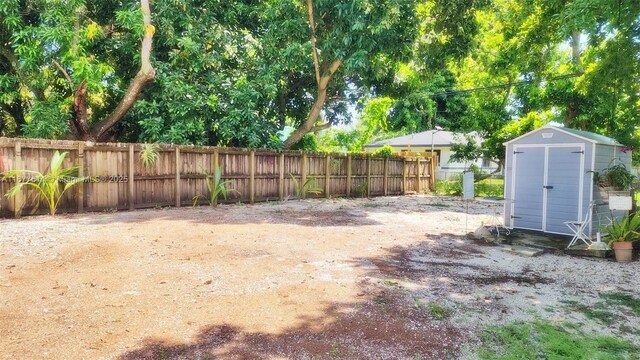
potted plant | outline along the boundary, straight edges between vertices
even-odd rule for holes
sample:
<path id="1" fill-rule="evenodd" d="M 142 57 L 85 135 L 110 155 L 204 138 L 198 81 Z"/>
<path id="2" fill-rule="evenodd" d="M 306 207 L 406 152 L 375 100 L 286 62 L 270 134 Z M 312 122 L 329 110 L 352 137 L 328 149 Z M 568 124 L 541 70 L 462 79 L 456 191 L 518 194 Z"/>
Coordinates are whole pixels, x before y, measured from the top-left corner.
<path id="1" fill-rule="evenodd" d="M 600 187 L 607 188 L 612 188 L 615 190 L 628 190 L 634 182 L 636 178 L 623 164 L 616 164 L 608 167 L 601 172 L 594 172 L 594 180 Z"/>
<path id="2" fill-rule="evenodd" d="M 632 260 L 633 242 L 640 238 L 640 216 L 630 215 L 626 215 L 621 219 L 617 219 L 607 226 L 602 227 L 602 232 L 605 233 L 604 239 L 608 241 L 608 245 L 614 250 L 616 261 L 621 262 L 628 262 Z"/>

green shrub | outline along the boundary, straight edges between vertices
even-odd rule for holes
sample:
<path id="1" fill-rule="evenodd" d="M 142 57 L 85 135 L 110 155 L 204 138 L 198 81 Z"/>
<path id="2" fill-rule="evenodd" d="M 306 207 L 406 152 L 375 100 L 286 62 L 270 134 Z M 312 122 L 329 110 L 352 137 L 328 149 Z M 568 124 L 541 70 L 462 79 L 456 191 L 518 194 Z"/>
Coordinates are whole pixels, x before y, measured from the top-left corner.
<path id="1" fill-rule="evenodd" d="M 436 183 L 436 193 L 440 195 L 450 195 L 457 196 L 462 195 L 463 191 L 462 182 L 462 176 L 461 172 L 460 174 L 456 174 L 451 177 L 450 180 L 438 181 Z"/>
<path id="2" fill-rule="evenodd" d="M 319 151 L 319 146 L 318 142 L 317 137 L 314 133 L 307 133 L 302 139 L 291 147 L 291 150 L 315 151 Z"/>
<path id="3" fill-rule="evenodd" d="M 368 193 L 368 184 L 366 181 L 359 185 L 355 185 L 355 183 L 352 187 L 352 190 L 353 192 L 358 194 L 361 198 L 367 197 Z"/>
<path id="4" fill-rule="evenodd" d="M 380 148 L 376 150 L 372 153 L 372 156 L 377 157 L 391 157 L 394 153 L 395 152 L 393 148 L 389 145 L 385 145 Z"/>
<path id="5" fill-rule="evenodd" d="M 504 179 L 487 178 L 474 184 L 476 197 L 499 197 L 504 196 Z M 456 174 L 449 180 L 436 182 L 436 194 L 443 195 L 450 195 L 457 196 L 462 195 L 463 190 L 462 185 L 462 174 Z"/>

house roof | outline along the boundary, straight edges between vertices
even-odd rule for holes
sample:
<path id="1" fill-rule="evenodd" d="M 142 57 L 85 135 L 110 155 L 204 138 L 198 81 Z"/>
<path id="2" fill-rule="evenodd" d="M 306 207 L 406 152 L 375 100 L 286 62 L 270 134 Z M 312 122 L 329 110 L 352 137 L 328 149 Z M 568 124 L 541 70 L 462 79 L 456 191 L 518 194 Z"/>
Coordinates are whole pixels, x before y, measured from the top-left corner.
<path id="1" fill-rule="evenodd" d="M 565 131 L 581 137 L 595 141 L 596 143 L 612 145 L 622 145 L 616 140 L 596 133 L 579 130 L 575 129 L 567 128 L 559 128 Z"/>
<path id="2" fill-rule="evenodd" d="M 464 134 L 440 130 L 430 130 L 424 132 L 416 133 L 398 137 L 388 139 L 370 143 L 363 146 L 366 148 L 372 148 L 381 147 L 384 145 L 388 145 L 397 147 L 408 146 L 431 146 L 433 137 L 433 146 L 444 147 L 450 146 L 455 143 L 459 143 L 464 141 Z M 482 139 L 474 132 L 471 133 L 478 142 L 482 142 Z"/>
<path id="3" fill-rule="evenodd" d="M 551 125 L 546 125 L 518 137 L 509 141 L 504 143 L 505 145 L 516 141 L 520 139 L 540 131 L 547 129 L 553 129 L 588 141 L 594 143 L 609 145 L 622 146 L 618 141 L 612 138 L 607 137 L 603 135 L 591 132 L 586 131 Z"/>

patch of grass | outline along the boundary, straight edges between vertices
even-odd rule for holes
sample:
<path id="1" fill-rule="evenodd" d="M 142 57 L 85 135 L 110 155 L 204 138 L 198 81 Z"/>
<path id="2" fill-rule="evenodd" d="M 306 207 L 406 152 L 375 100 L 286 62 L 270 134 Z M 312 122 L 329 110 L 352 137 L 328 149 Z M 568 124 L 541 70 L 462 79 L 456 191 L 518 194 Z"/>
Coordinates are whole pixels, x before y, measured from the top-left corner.
<path id="1" fill-rule="evenodd" d="M 330 356 L 335 357 L 339 357 L 340 355 L 340 351 L 337 345 L 333 344 L 330 350 Z"/>
<path id="2" fill-rule="evenodd" d="M 620 305 L 630 308 L 636 315 L 640 315 L 640 298 L 637 298 L 629 294 L 621 292 L 611 292 L 609 293 L 605 293 L 601 294 L 601 297 L 611 304 Z"/>
<path id="3" fill-rule="evenodd" d="M 428 305 L 429 312 L 434 319 L 439 320 L 443 320 L 447 318 L 451 315 L 452 311 L 452 309 L 446 307 L 434 302 L 430 302 Z"/>
<path id="4" fill-rule="evenodd" d="M 397 286 L 399 284 L 398 281 L 397 281 L 393 279 L 386 279 L 384 282 L 385 285 L 392 286 Z"/>
<path id="5" fill-rule="evenodd" d="M 504 196 L 504 179 L 489 178 L 478 182 L 475 185 L 475 195 L 478 197 L 500 197 Z"/>
<path id="6" fill-rule="evenodd" d="M 602 303 L 597 303 L 590 307 L 580 303 L 576 301 L 561 301 L 566 304 L 569 310 L 579 312 L 584 314 L 587 318 L 591 319 L 596 320 L 602 323 L 607 323 L 616 319 L 618 317 L 613 313 L 606 310 L 606 305 Z"/>
<path id="7" fill-rule="evenodd" d="M 426 313 L 436 320 L 443 320 L 447 318 L 452 314 L 453 310 L 449 308 L 439 304 L 435 302 L 430 302 L 425 304 L 422 300 L 414 297 L 414 301 L 416 305 L 421 311 Z"/>
<path id="8" fill-rule="evenodd" d="M 380 203 L 370 202 L 363 205 L 365 206 L 363 207 L 372 208 L 383 206 L 384 205 Z"/>
<path id="9" fill-rule="evenodd" d="M 504 179 L 488 178 L 475 183 L 474 187 L 475 197 L 500 197 L 504 196 Z M 462 195 L 462 186 L 460 178 L 452 178 L 452 180 L 440 181 L 436 181 L 436 194 L 443 195 Z"/>
<path id="10" fill-rule="evenodd" d="M 521 322 L 503 326 L 487 326 L 481 336 L 482 344 L 478 352 L 479 358 L 484 359 L 622 359 L 634 358 L 640 348 L 617 338 L 606 336 L 589 336 L 578 330 L 573 330 L 566 326 L 552 325 L 538 321 L 533 322 Z"/>

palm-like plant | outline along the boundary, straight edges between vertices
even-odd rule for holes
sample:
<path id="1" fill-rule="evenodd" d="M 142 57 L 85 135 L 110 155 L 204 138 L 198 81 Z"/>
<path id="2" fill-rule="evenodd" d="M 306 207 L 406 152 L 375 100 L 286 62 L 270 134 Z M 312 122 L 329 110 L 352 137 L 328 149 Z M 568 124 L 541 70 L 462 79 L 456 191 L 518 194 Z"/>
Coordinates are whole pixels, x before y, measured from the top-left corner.
<path id="1" fill-rule="evenodd" d="M 229 192 L 235 192 L 239 194 L 237 190 L 226 187 L 233 181 L 227 180 L 222 181 L 222 170 L 219 166 L 214 172 L 213 176 L 210 176 L 206 173 L 204 173 L 206 176 L 208 195 L 198 195 L 194 196 L 193 201 L 193 206 L 197 205 L 199 199 L 204 197 L 208 200 L 211 206 L 217 205 L 217 201 L 221 195 L 226 201 Z"/>
<path id="2" fill-rule="evenodd" d="M 13 170 L 2 172 L 4 178 L 13 177 L 18 177 L 18 183 L 7 191 L 5 195 L 9 197 L 17 195 L 21 191 L 23 187 L 28 186 L 37 190 L 39 195 L 39 199 L 46 201 L 51 215 L 55 215 L 57 209 L 60 201 L 64 193 L 70 188 L 76 184 L 84 181 L 86 177 L 77 177 L 79 168 L 78 166 L 63 168 L 62 166 L 68 152 L 63 152 L 55 151 L 51 159 L 49 173 L 44 174 L 36 171 L 24 170 Z"/>
<path id="3" fill-rule="evenodd" d="M 294 190 L 296 194 L 296 198 L 301 199 L 305 197 L 307 193 L 318 195 L 322 193 L 322 189 L 316 186 L 316 178 L 308 178 L 302 185 L 291 173 L 290 175 L 294 186 Z"/>
<path id="4" fill-rule="evenodd" d="M 608 241 L 609 246 L 612 246 L 615 242 L 634 241 L 640 237 L 640 216 L 632 215 L 625 215 L 622 219 L 614 221 L 610 224 L 601 228 L 602 232 L 606 234 L 604 238 Z"/>
<path id="5" fill-rule="evenodd" d="M 142 150 L 139 154 L 140 159 L 143 165 L 147 167 L 154 165 L 157 161 L 159 157 L 158 146 L 155 144 L 144 144 Z"/>

